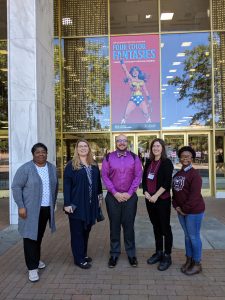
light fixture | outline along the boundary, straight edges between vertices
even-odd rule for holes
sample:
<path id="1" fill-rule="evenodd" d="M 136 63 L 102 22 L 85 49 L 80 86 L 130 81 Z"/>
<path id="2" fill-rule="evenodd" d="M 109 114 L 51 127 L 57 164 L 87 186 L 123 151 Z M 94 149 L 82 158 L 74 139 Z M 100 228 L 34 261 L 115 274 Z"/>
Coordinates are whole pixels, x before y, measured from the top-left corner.
<path id="1" fill-rule="evenodd" d="M 170 79 L 174 77 L 172 76 L 166 76 L 166 78 Z"/>
<path id="2" fill-rule="evenodd" d="M 174 73 L 178 70 L 174 69 L 169 70 L 170 73 Z"/>
<path id="3" fill-rule="evenodd" d="M 182 63 L 180 62 L 174 62 L 171 64 L 176 65 L 180 65 Z"/>
<path id="4" fill-rule="evenodd" d="M 62 18 L 62 25 L 72 25 L 73 23 L 71 18 Z"/>
<path id="5" fill-rule="evenodd" d="M 164 46 L 164 43 L 161 43 L 161 48 L 165 47 Z"/>
<path id="6" fill-rule="evenodd" d="M 7 55 L 8 51 L 7 53 L 7 50 L 1 50 L 0 48 L 0 54 L 3 55 Z"/>
<path id="7" fill-rule="evenodd" d="M 151 18 L 151 14 L 147 14 L 145 17 L 146 19 L 150 19 Z"/>
<path id="8" fill-rule="evenodd" d="M 185 53 L 181 52 L 182 53 L 177 53 L 177 55 L 175 56 L 180 57 L 184 57 L 185 55 Z"/>
<path id="9" fill-rule="evenodd" d="M 187 47 L 191 46 L 192 42 L 182 42 L 181 47 Z"/>
<path id="10" fill-rule="evenodd" d="M 173 18 L 174 13 L 161 13 L 160 21 L 161 20 L 172 20 Z"/>
<path id="11" fill-rule="evenodd" d="M 167 87 L 169 85 L 167 84 L 162 84 L 162 86 Z"/>
<path id="12" fill-rule="evenodd" d="M 193 68 L 188 71 L 192 72 L 195 72 L 196 70 L 197 69 Z"/>

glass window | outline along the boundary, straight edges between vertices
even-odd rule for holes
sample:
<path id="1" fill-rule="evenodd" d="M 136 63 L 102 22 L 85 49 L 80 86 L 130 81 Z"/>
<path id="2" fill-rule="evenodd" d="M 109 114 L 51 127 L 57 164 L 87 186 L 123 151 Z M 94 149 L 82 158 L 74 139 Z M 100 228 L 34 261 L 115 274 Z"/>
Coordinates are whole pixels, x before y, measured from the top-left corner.
<path id="1" fill-rule="evenodd" d="M 1 14 L 0 21 L 0 40 L 4 40 L 7 39 L 7 0 L 1 0 L 0 3 L 0 10 Z"/>
<path id="2" fill-rule="evenodd" d="M 196 128 L 200 128 L 203 126 L 212 126 L 212 106 L 211 83 L 211 69 L 210 46 L 210 33 L 192 33 L 190 34 L 170 34 L 162 35 L 161 43 L 162 55 L 162 124 L 165 129 L 176 128 L 180 129 L 189 126 Z"/>
<path id="3" fill-rule="evenodd" d="M 60 61 L 60 56 L 62 56 L 61 52 L 60 54 L 61 49 L 59 46 L 59 41 L 60 40 L 56 39 L 54 41 L 54 74 L 55 86 L 54 84 L 55 92 L 55 117 L 56 131 L 60 131 L 61 129 L 61 121 L 60 123 L 61 117 L 61 112 L 60 114 L 61 108 L 60 101 L 60 97 L 62 97 L 61 93 L 60 82 Z M 63 77 L 61 80 L 63 81 Z"/>
<path id="4" fill-rule="evenodd" d="M 138 0 L 134 1 L 130 0 L 125 1 L 123 0 L 110 0 L 110 30 L 111 34 L 144 33 L 159 32 L 158 11 L 158 0 L 142 0 L 144 1 Z"/>
<path id="5" fill-rule="evenodd" d="M 216 153 L 215 157 L 216 163 L 216 188 L 217 192 L 225 191 L 225 169 L 224 158 L 225 142 L 224 144 L 225 138 L 224 133 L 218 132 L 217 131 L 215 138 L 215 147 Z"/>
<path id="6" fill-rule="evenodd" d="M 210 12 L 209 8 L 210 8 L 209 0 L 166 0 L 161 0 L 161 12 L 160 16 L 161 26 L 161 31 L 189 31 L 206 30 L 210 30 Z"/>
<path id="7" fill-rule="evenodd" d="M 108 0 L 63 0 L 61 2 L 61 12 L 62 18 L 61 22 L 62 30 L 62 36 L 76 36 L 99 35 L 106 35 L 108 32 Z"/>
<path id="8" fill-rule="evenodd" d="M 0 138 L 0 190 L 8 190 L 9 188 L 9 161 L 8 144 L 8 139 L 6 138 Z"/>
<path id="9" fill-rule="evenodd" d="M 64 120 L 63 132 L 96 131 L 108 131 L 110 126 L 109 88 L 108 59 L 108 38 L 106 38 L 90 38 L 67 40 L 64 41 L 64 69 L 65 83 Z"/>
<path id="10" fill-rule="evenodd" d="M 58 177 L 59 183 L 59 189 L 60 191 L 63 189 L 62 180 L 62 176 L 63 178 L 62 173 L 63 175 L 62 170 L 63 172 L 62 167 L 62 150 L 61 141 L 58 136 L 56 140 L 56 164 Z"/>
<path id="11" fill-rule="evenodd" d="M 165 134 L 164 136 L 164 140 L 166 145 L 166 149 L 167 157 L 172 161 L 175 170 L 179 170 L 181 167 L 178 156 L 178 150 L 182 147 L 184 146 L 184 135 L 177 135 L 179 134 L 173 135 L 169 135 Z"/>
<path id="12" fill-rule="evenodd" d="M 212 24 L 213 30 L 224 30 L 225 28 L 225 1 L 223 0 L 212 0 Z"/>
<path id="13" fill-rule="evenodd" d="M 215 106 L 215 123 L 217 128 L 224 128 L 225 126 L 225 32 L 216 32 L 218 33 L 214 33 L 213 38 L 214 39 L 213 44 L 213 52 L 214 58 L 213 56 L 214 64 L 214 84 Z"/>
<path id="14" fill-rule="evenodd" d="M 58 7 L 59 2 L 58 0 L 54 0 L 53 2 L 54 8 L 54 35 L 55 37 L 59 36 L 59 29 L 58 27 L 59 23 L 58 25 L 59 21 L 59 5 Z"/>
<path id="15" fill-rule="evenodd" d="M 209 144 L 208 135 L 206 134 L 189 134 L 188 137 L 188 145 L 192 147 L 195 151 L 196 153 L 196 157 L 193 163 L 194 168 L 198 170 L 202 178 L 202 188 L 205 189 L 210 189 L 209 170 L 210 163 L 209 158 Z"/>
<path id="16" fill-rule="evenodd" d="M 110 149 L 110 135 L 105 133 L 106 134 L 82 134 L 70 135 L 66 134 L 64 137 L 63 158 L 64 165 L 71 159 L 72 159 L 74 152 L 74 148 L 76 143 L 78 139 L 85 139 L 89 142 L 94 158 L 98 163 L 100 170 L 102 163 L 103 159 Z"/>
<path id="17" fill-rule="evenodd" d="M 9 129 L 8 128 L 8 91 L 7 84 L 8 80 L 7 78 L 8 74 L 7 63 L 7 41 L 0 41 L 0 131 Z"/>

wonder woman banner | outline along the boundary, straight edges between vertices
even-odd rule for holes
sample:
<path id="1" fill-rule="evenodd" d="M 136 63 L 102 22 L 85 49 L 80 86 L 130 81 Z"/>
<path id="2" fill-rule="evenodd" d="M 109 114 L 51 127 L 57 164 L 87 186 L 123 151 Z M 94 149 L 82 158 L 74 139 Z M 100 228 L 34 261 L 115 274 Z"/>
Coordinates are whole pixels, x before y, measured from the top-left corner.
<path id="1" fill-rule="evenodd" d="M 111 37 L 110 41 L 111 75 L 111 90 L 112 126 L 112 130 L 117 131 L 142 130 L 158 130 L 160 127 L 160 76 L 159 53 L 159 35 L 143 35 L 141 36 L 127 36 Z"/>

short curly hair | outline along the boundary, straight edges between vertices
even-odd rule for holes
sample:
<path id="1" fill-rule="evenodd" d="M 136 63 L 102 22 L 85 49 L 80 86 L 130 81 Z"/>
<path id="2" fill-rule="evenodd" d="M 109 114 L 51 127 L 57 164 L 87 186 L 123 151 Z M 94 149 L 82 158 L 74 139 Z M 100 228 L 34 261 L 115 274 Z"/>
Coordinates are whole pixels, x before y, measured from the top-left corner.
<path id="1" fill-rule="evenodd" d="M 178 152 L 178 157 L 180 158 L 182 153 L 185 151 L 187 151 L 191 153 L 194 160 L 196 157 L 196 153 L 194 149 L 192 147 L 188 146 L 183 146 L 185 147 L 180 148 Z"/>

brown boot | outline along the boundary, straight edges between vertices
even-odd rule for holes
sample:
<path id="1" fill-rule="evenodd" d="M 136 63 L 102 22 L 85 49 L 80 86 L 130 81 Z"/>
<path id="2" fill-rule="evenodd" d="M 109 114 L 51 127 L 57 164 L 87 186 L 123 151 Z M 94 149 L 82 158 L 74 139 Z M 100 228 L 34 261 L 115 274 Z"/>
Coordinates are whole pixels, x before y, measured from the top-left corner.
<path id="1" fill-rule="evenodd" d="M 191 266 L 192 262 L 192 258 L 190 257 L 186 257 L 186 262 L 182 265 L 180 270 L 181 270 L 182 273 L 185 273 L 190 266 Z"/>
<path id="2" fill-rule="evenodd" d="M 202 268 L 201 263 L 198 263 L 193 261 L 193 262 L 189 268 L 188 267 L 188 271 L 187 269 L 185 273 L 187 275 L 194 275 L 199 273 L 202 272 Z"/>

